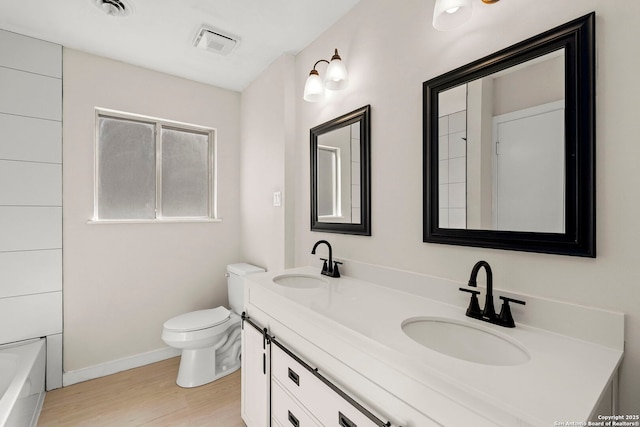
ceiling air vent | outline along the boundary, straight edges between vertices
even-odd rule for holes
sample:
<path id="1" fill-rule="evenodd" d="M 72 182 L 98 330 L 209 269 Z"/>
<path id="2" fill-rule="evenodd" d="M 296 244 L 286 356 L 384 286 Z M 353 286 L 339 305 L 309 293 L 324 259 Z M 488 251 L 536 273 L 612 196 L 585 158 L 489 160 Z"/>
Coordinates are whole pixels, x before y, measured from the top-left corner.
<path id="1" fill-rule="evenodd" d="M 97 7 L 101 9 L 105 13 L 110 16 L 114 16 L 121 17 L 130 15 L 133 11 L 132 6 L 130 2 L 126 0 L 94 0 Z"/>
<path id="2" fill-rule="evenodd" d="M 200 29 L 194 40 L 194 46 L 203 49 L 222 55 L 227 55 L 234 49 L 240 40 L 236 37 L 224 34 L 220 31 L 210 27 L 203 26 Z"/>

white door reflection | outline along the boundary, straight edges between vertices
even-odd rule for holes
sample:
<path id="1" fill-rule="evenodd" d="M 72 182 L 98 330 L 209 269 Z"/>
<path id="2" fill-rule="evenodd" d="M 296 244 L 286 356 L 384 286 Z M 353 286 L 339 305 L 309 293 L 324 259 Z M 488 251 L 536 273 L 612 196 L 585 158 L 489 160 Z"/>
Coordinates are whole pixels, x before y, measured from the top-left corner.
<path id="1" fill-rule="evenodd" d="M 495 159 L 496 169 L 494 177 L 495 202 L 494 229 L 539 232 L 564 233 L 565 216 L 564 211 L 565 186 L 558 183 L 564 183 L 564 102 L 562 101 L 495 117 L 495 132 L 496 142 Z"/>

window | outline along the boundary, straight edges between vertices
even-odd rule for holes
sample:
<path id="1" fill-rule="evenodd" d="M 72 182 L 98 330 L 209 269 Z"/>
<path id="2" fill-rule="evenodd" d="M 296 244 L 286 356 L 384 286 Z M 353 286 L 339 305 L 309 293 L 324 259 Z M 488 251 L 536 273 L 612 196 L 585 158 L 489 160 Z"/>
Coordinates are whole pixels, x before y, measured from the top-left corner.
<path id="1" fill-rule="evenodd" d="M 207 220 L 216 218 L 215 148 L 215 129 L 100 109 L 96 109 L 96 167 L 94 221 L 151 221 L 174 220 Z"/>
<path id="2" fill-rule="evenodd" d="M 318 145 L 317 157 L 318 169 L 318 216 L 325 218 L 337 217 L 341 216 L 340 199 L 341 201 L 340 190 L 341 186 L 340 179 L 340 148 L 336 147 Z"/>

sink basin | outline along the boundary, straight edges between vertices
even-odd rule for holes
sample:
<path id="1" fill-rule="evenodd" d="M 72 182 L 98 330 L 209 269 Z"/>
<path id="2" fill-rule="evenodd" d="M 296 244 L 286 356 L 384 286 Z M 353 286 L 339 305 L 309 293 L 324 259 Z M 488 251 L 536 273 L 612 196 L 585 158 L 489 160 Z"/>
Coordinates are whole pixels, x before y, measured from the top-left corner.
<path id="1" fill-rule="evenodd" d="M 530 358 L 529 354 L 519 345 L 505 337 L 465 322 L 461 322 L 444 318 L 409 318 L 402 323 L 402 330 L 409 337 L 421 345 L 438 352 L 455 358 L 487 365 L 493 365 L 504 366 L 517 365 L 527 362 Z"/>
<path id="2" fill-rule="evenodd" d="M 273 277 L 273 282 L 281 286 L 292 288 L 308 289 L 312 288 L 316 288 L 324 286 L 328 284 L 327 280 L 317 276 L 301 274 L 284 274 Z"/>

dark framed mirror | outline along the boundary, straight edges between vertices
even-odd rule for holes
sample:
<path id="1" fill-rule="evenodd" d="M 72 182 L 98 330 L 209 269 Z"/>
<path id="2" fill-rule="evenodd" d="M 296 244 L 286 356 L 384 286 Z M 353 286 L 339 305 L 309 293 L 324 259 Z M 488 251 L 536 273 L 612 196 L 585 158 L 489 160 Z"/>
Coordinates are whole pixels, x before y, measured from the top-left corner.
<path id="1" fill-rule="evenodd" d="M 423 181 L 424 197 L 423 240 L 427 242 L 591 257 L 596 257 L 595 234 L 595 13 L 582 17 L 423 83 Z"/>
<path id="2" fill-rule="evenodd" d="M 370 188 L 370 106 L 368 105 L 310 129 L 311 191 L 311 230 L 346 234 L 371 235 Z"/>

